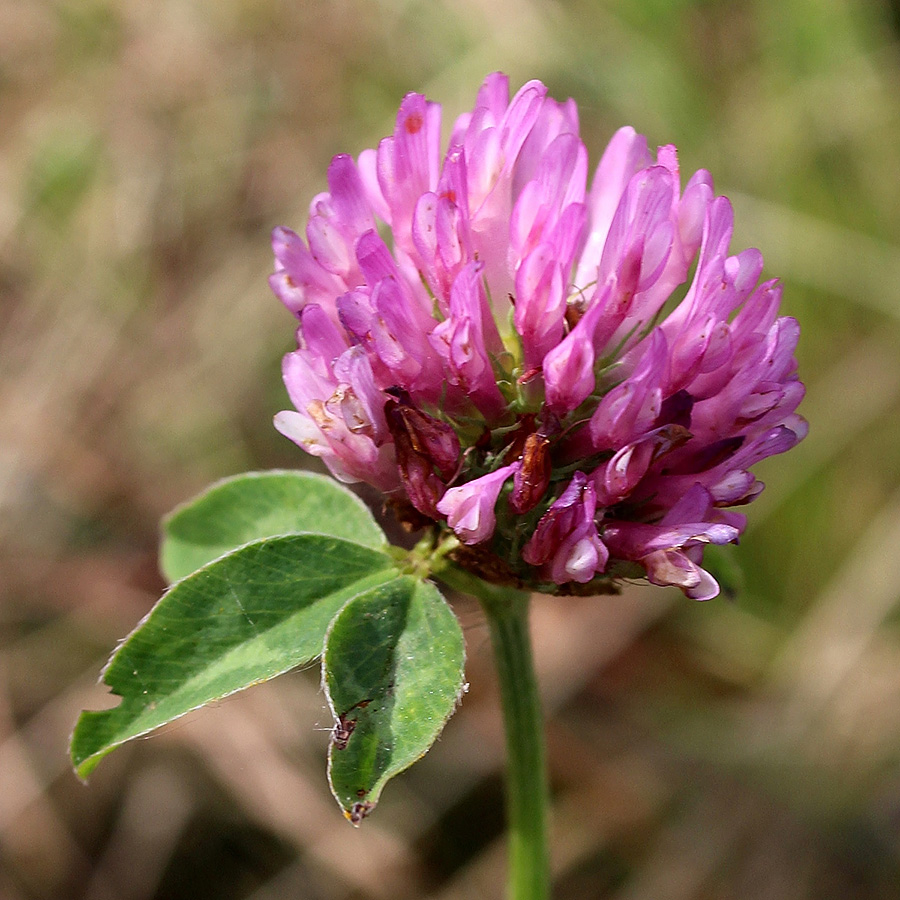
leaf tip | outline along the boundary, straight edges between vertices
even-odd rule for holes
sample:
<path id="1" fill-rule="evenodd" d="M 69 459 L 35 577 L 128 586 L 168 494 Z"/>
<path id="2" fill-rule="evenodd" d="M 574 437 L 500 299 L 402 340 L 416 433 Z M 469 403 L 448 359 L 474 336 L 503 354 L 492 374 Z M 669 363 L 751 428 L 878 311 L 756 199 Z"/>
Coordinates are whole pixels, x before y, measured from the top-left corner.
<path id="1" fill-rule="evenodd" d="M 343 809 L 343 813 L 346 819 L 355 827 L 359 827 L 364 818 L 366 818 L 375 807 L 377 803 L 368 801 L 359 801 L 352 804 L 349 809 Z"/>
<path id="2" fill-rule="evenodd" d="M 82 713 L 71 736 L 69 744 L 69 755 L 75 774 L 82 783 L 87 783 L 89 777 L 106 753 L 89 749 L 83 746 L 84 723 L 88 713 Z"/>

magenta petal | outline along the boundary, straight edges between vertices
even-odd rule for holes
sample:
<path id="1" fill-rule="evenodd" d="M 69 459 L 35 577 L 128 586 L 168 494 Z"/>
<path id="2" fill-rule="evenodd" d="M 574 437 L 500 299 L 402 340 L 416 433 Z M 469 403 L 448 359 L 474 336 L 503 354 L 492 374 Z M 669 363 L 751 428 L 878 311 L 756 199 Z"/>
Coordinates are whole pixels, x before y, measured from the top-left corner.
<path id="1" fill-rule="evenodd" d="M 662 520 L 662 524 L 668 524 L 688 522 L 702 522 L 708 519 L 713 506 L 713 500 L 708 490 L 701 483 L 695 483 L 672 505 Z"/>
<path id="2" fill-rule="evenodd" d="M 417 196 L 436 187 L 439 172 L 440 106 L 429 102 L 421 95 L 410 92 L 404 99 L 400 107 L 393 136 L 382 141 L 378 148 L 377 165 L 378 180 L 383 194 L 391 208 L 394 227 L 398 233 L 403 234 L 402 221 L 407 224 Z"/>
<path id="3" fill-rule="evenodd" d="M 295 410 L 279 414 L 276 426 L 346 480 L 361 480 L 395 494 L 396 509 L 409 513 L 406 525 L 421 526 L 410 508 L 468 544 L 487 544 L 472 557 L 485 572 L 503 569 L 528 588 L 616 581 L 626 562 L 641 566 L 652 583 L 676 585 L 689 597 L 707 600 L 719 587 L 701 565 L 705 544 L 737 541 L 747 518 L 726 508 L 748 504 L 764 489 L 751 468 L 767 457 L 791 448 L 806 435 L 807 425 L 795 412 L 805 392 L 797 373 L 798 324 L 779 314 L 782 287 L 775 279 L 760 283 L 764 260 L 757 249 L 731 249 L 735 212 L 703 169 L 682 182 L 677 149 L 666 143 L 651 154 L 646 138 L 627 127 L 613 135 L 588 187 L 588 161 L 574 101 L 556 102 L 539 81 L 527 82 L 511 98 L 508 78 L 497 72 L 485 78 L 472 109 L 457 117 L 442 157 L 440 106 L 413 92 L 402 100 L 391 135 L 355 159 L 339 153 L 328 167 L 327 190 L 312 199 L 303 238 L 285 228 L 274 230 L 271 288 L 297 319 L 297 349 L 284 358 L 283 378 Z M 507 499 L 499 516 L 494 508 L 502 492 Z"/>
<path id="4" fill-rule="evenodd" d="M 539 567 L 546 578 L 560 584 L 572 581 L 586 583 L 605 569 L 609 556 L 607 548 L 599 538 L 594 520 L 597 502 L 593 487 L 579 470 L 564 491 L 540 520 L 532 537 L 523 549 L 522 556 L 526 562 Z"/>
<path id="5" fill-rule="evenodd" d="M 357 167 L 366 199 L 373 213 L 379 218 L 390 225 L 392 221 L 390 208 L 378 181 L 378 155 L 375 149 L 369 148 L 360 152 L 357 162 Z"/>
<path id="6" fill-rule="evenodd" d="M 589 396 L 595 385 L 594 365 L 595 361 L 594 333 L 603 308 L 602 302 L 595 302 L 570 333 L 546 353 L 543 362 L 547 407 L 557 415 L 565 414 L 575 409 Z"/>
<path id="7" fill-rule="evenodd" d="M 595 278 L 601 255 L 615 211 L 630 179 L 637 172 L 650 165 L 652 161 L 645 137 L 637 134 L 633 128 L 625 127 L 615 133 L 604 152 L 594 176 L 588 202 L 590 214 L 590 236 L 583 252 L 576 276 L 576 284 L 587 284 Z"/>
<path id="8" fill-rule="evenodd" d="M 484 290 L 481 265 L 473 263 L 463 269 L 455 280 L 451 292 L 449 317 L 434 328 L 430 343 L 444 360 L 451 384 L 459 385 L 489 421 L 497 420 L 508 406 L 497 385 L 491 358 L 502 346 L 495 322 L 490 314 Z"/>
<path id="9" fill-rule="evenodd" d="M 600 262 L 599 272 L 601 280 L 617 268 L 620 261 L 635 241 L 640 239 L 642 246 L 648 245 L 647 236 L 654 234 L 659 227 L 669 227 L 668 219 L 672 208 L 674 185 L 672 173 L 663 167 L 652 167 L 638 173 L 630 180 L 614 216 Z"/>
<path id="10" fill-rule="evenodd" d="M 352 246 L 348 246 L 347 241 L 338 224 L 334 221 L 333 212 L 324 200 L 317 205 L 316 212 L 312 215 L 307 226 L 307 238 L 311 254 L 318 264 L 329 272 L 342 278 L 345 283 L 355 261 Z"/>
<path id="11" fill-rule="evenodd" d="M 334 361 L 348 348 L 346 335 L 325 312 L 318 304 L 310 304 L 303 309 L 300 315 L 299 335 L 303 346 L 312 356 L 321 360 L 323 371 L 331 372 Z"/>
<path id="12" fill-rule="evenodd" d="M 357 236 L 374 227 L 372 208 L 366 193 L 364 184 L 356 165 L 351 157 L 345 154 L 339 154 L 333 158 L 328 170 L 328 182 L 332 205 L 336 216 L 347 234 Z"/>
<path id="13" fill-rule="evenodd" d="M 662 407 L 661 383 L 668 363 L 667 343 L 662 332 L 657 328 L 645 342 L 643 355 L 632 375 L 607 393 L 600 402 L 590 421 L 590 431 L 593 444 L 597 449 L 611 449 L 629 444 L 639 435 L 650 427 L 659 415 Z"/>
<path id="14" fill-rule="evenodd" d="M 450 287 L 468 256 L 461 240 L 462 224 L 460 209 L 447 198 L 430 192 L 422 195 L 417 203 L 412 226 L 412 234 L 423 272 L 436 298 L 442 313 L 446 315 L 449 309 Z"/>
<path id="15" fill-rule="evenodd" d="M 480 543 L 488 539 L 493 533 L 496 523 L 494 508 L 504 483 L 518 468 L 519 463 L 514 463 L 458 487 L 450 488 L 437 505 L 437 510 L 447 517 L 448 525 L 457 535 L 463 543 L 471 545 Z"/>
<path id="16" fill-rule="evenodd" d="M 514 321 L 517 330 L 521 337 L 525 354 L 525 368 L 530 369 L 540 366 L 547 352 L 558 344 L 563 334 L 566 308 L 566 297 L 563 271 L 550 244 L 540 244 L 525 259 L 519 269 L 516 278 L 516 300 Z"/>
<path id="17" fill-rule="evenodd" d="M 738 530 L 730 525 L 705 522 L 698 522 L 667 526 L 615 521 L 610 521 L 604 531 L 604 540 L 607 544 L 611 553 L 624 559 L 640 560 L 648 554 L 658 550 L 682 549 L 691 544 L 723 544 L 736 541 L 739 536 Z"/>
<path id="18" fill-rule="evenodd" d="M 370 360 L 361 346 L 352 346 L 334 361 L 334 373 L 340 384 L 347 385 L 354 403 L 362 411 L 356 414 L 356 429 L 367 428 L 377 440 L 383 439 L 386 431 L 384 412 L 385 395 L 376 387 Z"/>
<path id="19" fill-rule="evenodd" d="M 285 227 L 276 227 L 272 234 L 272 244 L 276 261 L 276 270 L 269 280 L 273 291 L 289 310 L 296 314 L 309 303 L 318 303 L 327 309 L 334 309 L 335 297 L 347 290 L 343 282 L 336 276 L 319 265 L 297 234 Z"/>
<path id="20" fill-rule="evenodd" d="M 567 542 L 561 549 L 558 561 L 552 567 L 552 578 L 556 583 L 561 584 L 571 581 L 586 583 L 592 580 L 597 573 L 604 570 L 609 556 L 608 551 L 595 532 L 591 535 L 586 535 Z"/>
<path id="21" fill-rule="evenodd" d="M 641 559 L 646 569 L 648 579 L 651 583 L 662 586 L 677 586 L 691 599 L 702 601 L 714 598 L 719 592 L 719 585 L 709 573 L 693 562 L 684 554 L 676 550 L 658 550 Z"/>

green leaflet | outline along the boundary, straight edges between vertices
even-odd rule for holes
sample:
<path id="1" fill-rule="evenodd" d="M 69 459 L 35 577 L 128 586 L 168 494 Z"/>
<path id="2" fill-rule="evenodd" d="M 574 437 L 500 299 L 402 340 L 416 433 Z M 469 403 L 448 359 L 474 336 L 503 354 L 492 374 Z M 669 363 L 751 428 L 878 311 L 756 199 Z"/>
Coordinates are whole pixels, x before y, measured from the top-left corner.
<path id="1" fill-rule="evenodd" d="M 245 474 L 222 480 L 174 511 L 164 520 L 161 567 L 167 579 L 174 582 L 192 573 L 202 566 L 248 542 L 277 535 L 304 532 L 327 534 L 380 550 L 386 549 L 386 539 L 370 512 L 356 495 L 330 478 L 302 471 L 271 471 Z"/>
<path id="2" fill-rule="evenodd" d="M 348 600 L 398 576 L 391 558 L 369 547 L 325 535 L 299 534 L 262 539 L 245 545 L 175 583 L 113 655 L 104 673 L 104 681 L 123 701 L 115 709 L 81 714 L 72 738 L 71 755 L 79 776 L 86 777 L 106 754 L 125 741 L 144 734 L 204 704 L 273 677 L 319 656 L 329 623 Z"/>
<path id="3" fill-rule="evenodd" d="M 464 641 L 459 622 L 435 586 L 405 575 L 354 597 L 336 616 L 328 632 L 323 660 L 323 679 L 336 723 L 329 752 L 329 777 L 333 793 L 348 819 L 356 825 L 375 807 L 385 782 L 411 765 L 429 749 L 454 710 L 463 689 Z"/>

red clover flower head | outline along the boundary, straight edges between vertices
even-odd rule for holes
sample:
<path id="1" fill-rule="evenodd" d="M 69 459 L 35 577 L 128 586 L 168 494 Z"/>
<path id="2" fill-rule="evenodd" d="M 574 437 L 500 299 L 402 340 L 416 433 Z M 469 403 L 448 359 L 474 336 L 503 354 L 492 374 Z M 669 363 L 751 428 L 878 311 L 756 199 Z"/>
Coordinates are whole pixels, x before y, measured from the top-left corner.
<path id="1" fill-rule="evenodd" d="M 755 248 L 729 254 L 734 212 L 727 198 L 715 195 L 710 173 L 698 170 L 682 189 L 675 147 L 661 146 L 653 158 L 645 138 L 626 126 L 613 135 L 588 187 L 588 155 L 579 135 L 576 105 L 553 101 L 540 81 L 529 82 L 509 101 L 508 78 L 494 73 L 481 86 L 474 108 L 457 119 L 442 157 L 440 106 L 412 92 L 401 103 L 394 133 L 357 158 L 338 154 L 328 168 L 328 190 L 312 200 L 305 241 L 287 228 L 275 229 L 272 289 L 298 320 L 298 348 L 284 359 L 284 380 L 295 410 L 278 413 L 275 426 L 347 482 L 366 481 L 386 494 L 408 523 L 454 532 L 461 543 L 455 561 L 489 580 L 558 593 L 613 591 L 619 578 L 640 575 L 699 600 L 715 597 L 719 585 L 701 566 L 704 545 L 736 542 L 746 518 L 728 508 L 751 502 L 764 487 L 749 471 L 762 458 L 788 450 L 806 435 L 806 423 L 794 412 L 805 391 L 796 373 L 797 322 L 777 315 L 782 289 L 776 280 L 759 281 L 764 261 Z"/>

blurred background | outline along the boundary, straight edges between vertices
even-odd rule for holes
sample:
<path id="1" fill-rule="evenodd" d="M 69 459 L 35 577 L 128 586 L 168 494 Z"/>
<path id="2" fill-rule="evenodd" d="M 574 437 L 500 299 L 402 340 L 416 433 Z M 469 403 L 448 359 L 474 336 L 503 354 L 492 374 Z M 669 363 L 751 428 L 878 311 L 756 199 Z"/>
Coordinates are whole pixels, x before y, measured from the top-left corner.
<path id="1" fill-rule="evenodd" d="M 803 322 L 799 358 L 812 434 L 797 450 L 758 468 L 769 488 L 749 510 L 751 525 L 738 553 L 717 558 L 732 595 L 700 606 L 661 589 L 631 587 L 619 598 L 535 600 L 534 633 L 548 722 L 557 899 L 678 900 L 900 898 L 900 3 L 883 0 L 282 0 L 0 0 L 0 897 L 7 900 L 383 900 L 500 898 L 503 892 L 502 739 L 487 634 L 476 606 L 457 603 L 467 634 L 469 694 L 432 753 L 389 786 L 376 814 L 354 831 L 328 795 L 324 764 L 330 722 L 315 668 L 283 677 L 196 713 L 110 756 L 85 788 L 69 770 L 66 741 L 79 709 L 109 703 L 97 675 L 116 642 L 149 610 L 164 586 L 156 564 L 159 516 L 218 477 L 254 468 L 306 466 L 311 462 L 271 427 L 272 414 L 286 406 L 279 357 L 293 346 L 293 321 L 268 292 L 269 230 L 278 223 L 300 229 L 333 153 L 357 153 L 390 131 L 403 93 L 416 89 L 443 103 L 447 121 L 470 105 L 485 74 L 502 68 L 516 87 L 536 76 L 559 98 L 575 97 L 594 165 L 613 130 L 629 122 L 656 144 L 677 143 L 684 173 L 707 167 L 736 206 L 736 249 L 757 245 L 786 285 L 784 310 Z"/>

